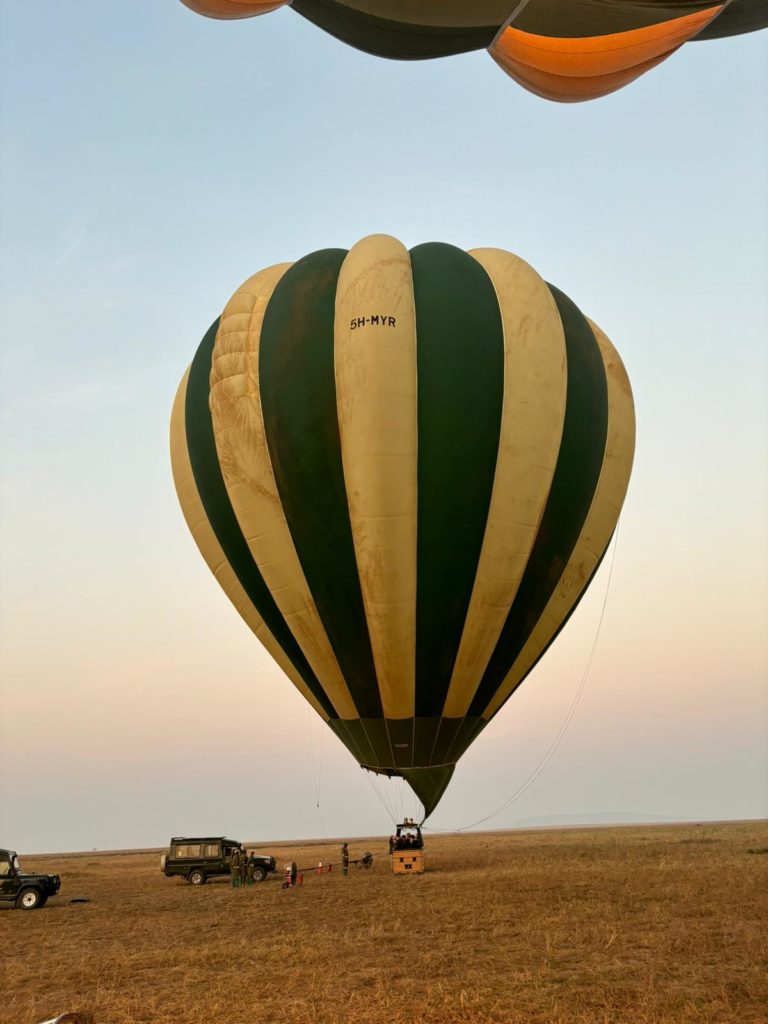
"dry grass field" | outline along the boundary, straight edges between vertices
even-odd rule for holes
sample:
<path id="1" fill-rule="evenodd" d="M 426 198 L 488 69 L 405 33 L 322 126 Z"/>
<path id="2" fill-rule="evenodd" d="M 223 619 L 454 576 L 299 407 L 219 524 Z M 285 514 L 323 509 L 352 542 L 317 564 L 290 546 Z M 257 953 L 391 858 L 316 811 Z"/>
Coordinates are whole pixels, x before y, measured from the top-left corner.
<path id="1" fill-rule="evenodd" d="M 65 1010 L 90 1010 L 97 1024 L 557 1024 L 666 1024 L 673 1022 L 764 1024 L 768 1019 L 768 835 L 762 823 L 497 833 L 428 838 L 428 873 L 418 878 L 391 875 L 384 840 L 352 842 L 352 857 L 369 848 L 377 855 L 373 870 L 306 876 L 303 888 L 285 891 L 274 879 L 236 892 L 222 879 L 198 888 L 161 876 L 158 853 L 87 854 L 24 859 L 25 865 L 62 874 L 62 893 L 40 912 L 1 910 L 0 1021 L 4 1024 L 34 1024 Z M 294 858 L 301 866 L 338 859 L 338 843 L 269 847 L 281 864 Z M 89 903 L 69 904 L 76 896 L 88 896 Z"/>

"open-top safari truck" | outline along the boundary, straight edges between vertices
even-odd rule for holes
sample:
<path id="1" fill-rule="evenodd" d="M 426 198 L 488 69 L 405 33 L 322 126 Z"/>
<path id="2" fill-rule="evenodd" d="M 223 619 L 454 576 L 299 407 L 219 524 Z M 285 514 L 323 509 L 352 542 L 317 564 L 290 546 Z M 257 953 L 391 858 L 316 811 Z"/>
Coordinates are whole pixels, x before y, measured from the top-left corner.
<path id="1" fill-rule="evenodd" d="M 17 908 L 27 910 L 42 908 L 50 897 L 54 896 L 59 892 L 61 881 L 59 875 L 52 875 L 35 872 L 26 872 L 22 870 L 16 851 L 0 850 L 0 900 L 14 903 Z"/>

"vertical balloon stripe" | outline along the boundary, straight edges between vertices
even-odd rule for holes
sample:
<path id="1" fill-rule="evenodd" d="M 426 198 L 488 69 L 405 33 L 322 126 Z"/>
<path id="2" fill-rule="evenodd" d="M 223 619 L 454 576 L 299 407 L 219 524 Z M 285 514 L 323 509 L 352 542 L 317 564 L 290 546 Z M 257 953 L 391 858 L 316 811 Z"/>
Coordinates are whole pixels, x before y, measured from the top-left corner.
<path id="1" fill-rule="evenodd" d="M 600 475 L 606 443 L 608 419 L 608 399 L 605 369 L 598 345 L 586 319 L 566 295 L 550 285 L 563 325 L 566 341 L 568 386 L 562 442 L 552 485 L 529 562 L 498 643 L 470 709 L 470 715 L 481 715 L 507 676 L 509 667 L 517 658 L 556 588 L 578 539 L 590 508 Z"/>
<path id="2" fill-rule="evenodd" d="M 461 719 L 444 719 L 432 756 L 432 763 L 455 763 L 480 731 L 488 723 L 475 717 L 466 717 Z M 450 728 L 445 727 L 450 723 Z"/>
<path id="3" fill-rule="evenodd" d="M 206 516 L 222 550 L 244 590 L 277 642 L 286 654 L 326 715 L 335 715 L 334 710 L 287 626 L 251 557 L 228 498 L 217 455 L 209 406 L 209 378 L 212 354 L 219 321 L 217 320 L 204 337 L 190 367 L 185 400 L 185 429 L 190 463 L 196 487 Z"/>
<path id="4" fill-rule="evenodd" d="M 597 326 L 588 321 L 598 344 L 605 367 L 608 399 L 608 424 L 606 445 L 601 471 L 589 512 L 561 580 L 517 659 L 483 715 L 489 719 L 529 673 L 556 637 L 586 591 L 607 549 L 626 494 L 634 453 L 635 429 L 634 406 L 628 378 L 621 360 L 611 342 Z"/>
<path id="5" fill-rule="evenodd" d="M 357 712 L 331 646 L 302 569 L 281 504 L 270 458 L 261 407 L 259 383 L 259 350 L 264 313 L 277 284 L 290 265 L 284 264 L 264 269 L 243 283 L 225 307 L 217 335 L 212 364 L 209 401 L 214 428 L 217 454 L 230 502 L 252 557 L 296 641 L 339 717 L 347 719 L 357 718 Z"/>
<path id="6" fill-rule="evenodd" d="M 562 621 L 553 627 L 550 619 L 549 610 L 562 594 L 566 593 L 568 588 L 564 587 L 568 574 L 567 569 L 555 594 L 537 626 L 537 634 L 536 640 L 529 639 L 515 663 L 483 714 L 482 721 L 485 726 L 499 711 L 506 701 L 530 674 L 541 660 L 567 624 L 593 580 L 604 559 L 612 534 L 605 549 L 595 563 L 594 568 L 590 575 L 579 583 L 577 597 L 572 597 L 573 602 Z"/>
<path id="7" fill-rule="evenodd" d="M 265 311 L 259 354 L 259 376 L 263 418 L 275 480 L 299 560 L 322 621 L 360 717 L 378 718 L 382 711 L 358 575 L 341 456 L 334 370 L 334 320 L 337 279 L 347 251 L 331 249 L 315 253 L 297 262 L 280 280 Z"/>
<path id="8" fill-rule="evenodd" d="M 443 714 L 446 718 L 465 716 L 498 640 L 526 568 L 549 493 L 561 443 L 566 393 L 565 339 L 557 307 L 545 282 L 521 259 L 500 250 L 486 249 L 469 252 L 485 269 L 494 285 L 502 316 L 505 349 L 503 406 L 499 450 L 488 520 L 470 606 Z"/>
<path id="9" fill-rule="evenodd" d="M 375 740 L 379 739 L 369 734 L 362 719 L 331 719 L 328 724 L 336 734 L 358 760 L 361 765 L 368 766 L 377 766 L 391 762 L 391 753 L 388 742 L 384 735 L 386 752 L 381 751 Z M 380 722 L 380 730 L 384 731 L 384 725 Z M 358 749 L 361 753 L 354 753 Z"/>
<path id="10" fill-rule="evenodd" d="M 431 718 L 422 717 L 414 719 L 414 735 L 415 765 L 431 765 L 431 757 L 441 725 L 442 719 L 438 717 Z"/>
<path id="11" fill-rule="evenodd" d="M 504 343 L 501 317 L 492 282 L 480 264 L 465 252 L 446 244 L 428 243 L 411 250 L 417 328 L 418 416 L 418 513 L 416 647 L 416 716 L 440 716 L 447 694 L 473 588 L 488 515 L 499 444 L 504 372 Z"/>
<path id="12" fill-rule="evenodd" d="M 350 518 L 359 578 L 384 714 L 387 719 L 411 719 L 414 713 L 417 504 L 417 403 L 415 314 L 409 253 L 398 240 L 378 234 L 356 244 L 342 264 L 336 296 L 335 350 L 335 376 L 340 438 Z M 412 754 L 409 736 L 408 757 Z"/>
<path id="13" fill-rule="evenodd" d="M 185 426 L 185 413 L 186 393 L 189 370 L 180 385 L 174 404 L 171 421 L 171 457 L 174 482 L 183 514 L 193 538 L 212 573 L 240 615 L 271 656 L 317 713 L 327 722 L 329 717 L 328 712 L 305 683 L 288 657 L 278 644 L 241 584 L 226 557 L 207 518 L 196 486 L 188 453 Z"/>

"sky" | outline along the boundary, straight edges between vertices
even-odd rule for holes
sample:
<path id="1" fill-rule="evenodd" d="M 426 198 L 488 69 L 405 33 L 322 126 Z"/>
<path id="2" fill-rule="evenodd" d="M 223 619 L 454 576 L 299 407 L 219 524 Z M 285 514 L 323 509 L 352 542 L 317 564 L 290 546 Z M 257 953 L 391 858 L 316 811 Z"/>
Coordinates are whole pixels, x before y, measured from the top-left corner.
<path id="1" fill-rule="evenodd" d="M 175 498 L 167 449 L 173 393 L 201 338 L 239 284 L 262 267 L 386 231 L 410 246 L 427 241 L 504 248 L 521 255 L 607 331 L 623 357 L 634 389 L 638 435 L 634 470 L 615 546 L 558 642 L 462 760 L 431 825 L 448 830 L 468 827 L 525 791 L 482 827 L 585 821 L 709 820 L 768 817 L 768 40 L 767 33 L 688 46 L 620 93 L 584 105 L 551 104 L 520 89 L 482 52 L 419 64 L 378 60 L 341 45 L 287 9 L 243 22 L 217 22 L 194 15 L 176 0 L 51 0 L 43 5 L 0 2 L 0 845 L 30 852 L 163 846 L 172 834 L 228 834 L 248 841 L 389 834 L 394 816 L 419 810 L 402 783 L 370 779 L 310 710 L 230 606 L 197 552 Z M 547 758 L 581 691 L 565 735 Z"/>

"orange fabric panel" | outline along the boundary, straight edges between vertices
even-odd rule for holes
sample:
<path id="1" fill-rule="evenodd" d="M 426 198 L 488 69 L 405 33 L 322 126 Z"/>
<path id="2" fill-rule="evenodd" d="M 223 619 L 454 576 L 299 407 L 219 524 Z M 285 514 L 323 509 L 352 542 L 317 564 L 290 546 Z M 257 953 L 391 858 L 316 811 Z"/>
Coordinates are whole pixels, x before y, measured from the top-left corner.
<path id="1" fill-rule="evenodd" d="M 555 75 L 509 60 L 501 61 L 494 53 L 492 56 L 508 75 L 529 91 L 545 99 L 561 102 L 580 102 L 605 96 L 625 86 L 655 66 L 660 64 L 673 50 L 646 62 L 619 72 L 604 75 L 579 77 Z"/>
<path id="2" fill-rule="evenodd" d="M 497 38 L 488 50 L 502 68 L 530 68 L 557 77 L 594 78 L 624 73 L 641 65 L 654 66 L 648 62 L 657 62 L 704 29 L 724 9 L 722 4 L 708 9 L 654 25 L 618 33 L 582 38 L 560 38 L 530 34 L 508 26 Z"/>
<path id="3" fill-rule="evenodd" d="M 180 0 L 183 4 L 195 12 L 209 17 L 223 19 L 234 19 L 248 17 L 270 12 L 284 5 L 290 0 Z"/>

